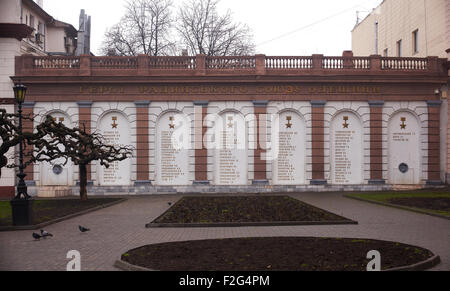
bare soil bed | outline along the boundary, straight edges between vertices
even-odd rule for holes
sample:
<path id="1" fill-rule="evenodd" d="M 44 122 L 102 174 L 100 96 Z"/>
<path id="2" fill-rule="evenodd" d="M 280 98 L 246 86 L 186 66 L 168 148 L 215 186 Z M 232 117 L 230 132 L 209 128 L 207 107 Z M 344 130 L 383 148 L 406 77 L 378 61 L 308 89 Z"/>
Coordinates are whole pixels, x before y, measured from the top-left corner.
<path id="1" fill-rule="evenodd" d="M 122 255 L 122 260 L 134 265 L 154 270 L 169 271 L 366 271 L 369 261 L 366 257 L 368 252 L 372 250 L 378 250 L 381 254 L 382 270 L 405 266 L 424 261 L 434 256 L 430 251 L 422 248 L 399 243 L 374 240 L 339 238 L 313 238 L 291 237 L 270 237 L 268 238 L 248 238 L 226 239 L 179 242 L 149 245 L 129 251 Z"/>
<path id="2" fill-rule="evenodd" d="M 350 220 L 310 205 L 288 196 L 227 196 L 225 197 L 184 197 L 161 216 L 151 223 L 158 224 L 196 224 L 233 223 L 245 223 L 284 222 L 344 222 Z"/>

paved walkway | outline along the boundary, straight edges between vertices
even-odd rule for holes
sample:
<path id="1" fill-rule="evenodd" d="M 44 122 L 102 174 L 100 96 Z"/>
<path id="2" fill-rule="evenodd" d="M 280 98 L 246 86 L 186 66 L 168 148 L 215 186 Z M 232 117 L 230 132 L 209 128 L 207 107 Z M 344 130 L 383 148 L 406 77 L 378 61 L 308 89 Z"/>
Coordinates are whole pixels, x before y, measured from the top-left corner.
<path id="1" fill-rule="evenodd" d="M 33 231 L 7 232 L 0 233 L 0 270 L 49 270 L 64 271 L 69 260 L 65 258 L 68 251 L 77 249 L 81 254 L 81 270 L 116 270 L 113 265 L 120 255 L 130 249 L 147 244 L 198 239 L 274 236 L 319 236 L 367 238 L 395 241 L 415 245 L 429 249 L 440 256 L 442 263 L 433 270 L 450 270 L 450 220 L 425 215 L 344 198 L 341 194 L 321 193 L 293 194 L 293 196 L 313 205 L 357 221 L 360 225 L 324 226 L 249 227 L 236 228 L 146 229 L 145 224 L 151 221 L 168 209 L 168 201 L 176 202 L 182 196 L 161 196 L 134 198 L 115 206 L 49 226 L 45 229 L 54 234 L 54 238 L 38 241 L 34 241 L 31 235 Z M 78 230 L 78 224 L 91 228 L 91 232 L 82 235 Z"/>

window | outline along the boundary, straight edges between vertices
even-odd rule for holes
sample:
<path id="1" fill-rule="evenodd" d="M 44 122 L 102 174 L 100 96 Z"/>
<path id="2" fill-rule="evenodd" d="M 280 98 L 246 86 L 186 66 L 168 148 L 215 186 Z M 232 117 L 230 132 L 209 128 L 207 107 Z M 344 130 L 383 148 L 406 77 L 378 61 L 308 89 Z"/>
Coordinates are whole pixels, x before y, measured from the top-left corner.
<path id="1" fill-rule="evenodd" d="M 383 57 L 388 57 L 388 49 L 387 47 L 384 51 L 383 55 L 385 56 Z"/>
<path id="2" fill-rule="evenodd" d="M 402 40 L 398 40 L 400 41 L 397 41 L 397 57 L 402 57 Z"/>
<path id="3" fill-rule="evenodd" d="M 43 26 L 41 22 L 39 20 L 38 25 L 38 30 L 37 28 L 38 33 L 43 34 L 44 34 L 43 31 Z"/>
<path id="4" fill-rule="evenodd" d="M 419 51 L 418 34 L 418 29 L 416 30 L 412 33 L 413 45 L 412 43 L 413 49 L 413 54 L 417 54 Z"/>
<path id="5" fill-rule="evenodd" d="M 25 24 L 28 25 L 28 15 L 26 15 L 26 20 Z"/>
<path id="6" fill-rule="evenodd" d="M 30 15 L 30 22 L 29 26 L 33 28 L 35 28 L 34 25 L 34 16 L 32 15 Z"/>

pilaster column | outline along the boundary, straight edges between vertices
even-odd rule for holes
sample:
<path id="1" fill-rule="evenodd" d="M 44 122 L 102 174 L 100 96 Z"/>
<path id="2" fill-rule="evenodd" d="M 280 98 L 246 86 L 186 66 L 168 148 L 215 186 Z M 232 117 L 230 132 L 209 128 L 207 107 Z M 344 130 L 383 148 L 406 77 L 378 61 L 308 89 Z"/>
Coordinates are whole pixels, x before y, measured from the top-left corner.
<path id="1" fill-rule="evenodd" d="M 91 101 L 79 101 L 81 102 L 77 102 L 79 109 L 79 127 L 84 130 L 88 133 L 90 134 L 91 132 L 91 109 L 93 102 Z M 91 171 L 91 164 L 87 164 L 87 177 L 88 185 L 92 185 L 93 184 L 92 180 Z"/>
<path id="2" fill-rule="evenodd" d="M 135 186 L 140 186 L 151 185 L 150 176 L 149 171 L 150 173 L 149 142 L 149 109 L 150 101 L 137 101 L 135 102 L 137 118 L 136 124 L 137 148 L 136 147 L 137 155 L 137 179 L 135 182 Z"/>
<path id="3" fill-rule="evenodd" d="M 255 133 L 256 135 L 255 139 L 256 147 L 254 151 L 254 177 L 253 184 L 268 184 L 267 173 L 267 163 L 263 156 L 265 156 L 266 150 L 266 145 L 267 115 L 267 109 L 268 101 L 254 101 L 254 111 L 256 119 L 256 129 Z"/>
<path id="4" fill-rule="evenodd" d="M 207 115 L 209 102 L 207 101 L 195 101 L 194 104 L 195 108 L 194 125 L 195 159 L 195 178 L 194 185 L 209 185 L 210 183 L 208 179 L 208 168 L 207 170 L 208 162 L 208 151 L 204 143 L 204 138 L 207 132 L 207 128 L 205 123 L 205 119 Z"/>
<path id="5" fill-rule="evenodd" d="M 34 130 L 34 125 L 32 120 L 28 119 L 29 118 L 33 118 L 34 116 L 34 112 L 35 102 L 24 102 L 22 106 L 23 113 L 22 111 L 23 118 L 24 117 L 29 117 L 24 119 L 23 120 L 23 132 L 33 132 Z M 24 170 L 24 172 L 27 176 L 25 178 L 26 184 L 29 186 L 35 186 L 34 175 L 34 165 L 32 164 L 27 166 Z M 33 150 L 34 149 L 28 147 L 28 149 L 26 144 L 24 144 L 24 162 L 30 161 L 28 160 L 26 156 L 28 152 Z"/>
<path id="6" fill-rule="evenodd" d="M 442 184 L 440 173 L 440 109 L 442 101 L 438 100 L 438 101 L 427 101 L 428 107 L 428 176 L 427 185 L 438 185 Z"/>
<path id="7" fill-rule="evenodd" d="M 312 185 L 325 185 L 328 183 L 325 179 L 325 137 L 324 139 L 325 130 L 324 132 L 325 126 L 324 117 L 326 101 L 311 101 L 312 109 L 312 179 L 310 183 Z"/>
<path id="8" fill-rule="evenodd" d="M 369 101 L 370 111 L 370 177 L 369 184 L 379 185 L 384 184 L 387 182 L 383 178 L 383 156 L 382 133 L 382 114 L 384 105 L 384 101 Z"/>

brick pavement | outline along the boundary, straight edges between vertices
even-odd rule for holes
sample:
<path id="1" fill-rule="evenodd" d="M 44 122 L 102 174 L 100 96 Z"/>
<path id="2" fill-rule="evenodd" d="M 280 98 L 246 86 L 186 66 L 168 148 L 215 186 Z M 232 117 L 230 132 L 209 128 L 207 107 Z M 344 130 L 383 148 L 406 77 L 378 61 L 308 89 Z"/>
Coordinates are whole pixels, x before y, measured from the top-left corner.
<path id="1" fill-rule="evenodd" d="M 31 235 L 33 231 L 0 232 L 0 270 L 65 270 L 67 262 L 66 255 L 69 250 L 78 250 L 81 254 L 81 270 L 116 270 L 113 265 L 120 255 L 130 249 L 147 244 L 165 242 L 201 239 L 272 236 L 320 236 L 366 238 L 388 240 L 411 244 L 427 248 L 441 256 L 442 263 L 433 270 L 450 270 L 450 220 L 425 215 L 344 198 L 341 194 L 325 193 L 300 193 L 293 196 L 313 205 L 357 221 L 360 225 L 322 226 L 245 227 L 238 228 L 146 229 L 145 224 L 151 221 L 164 212 L 169 207 L 167 201 L 176 202 L 181 196 L 149 196 L 132 198 L 123 203 L 46 227 L 48 231 L 54 234 L 54 238 L 38 241 L 34 241 Z M 78 224 L 91 228 L 91 232 L 82 234 L 78 231 Z"/>

